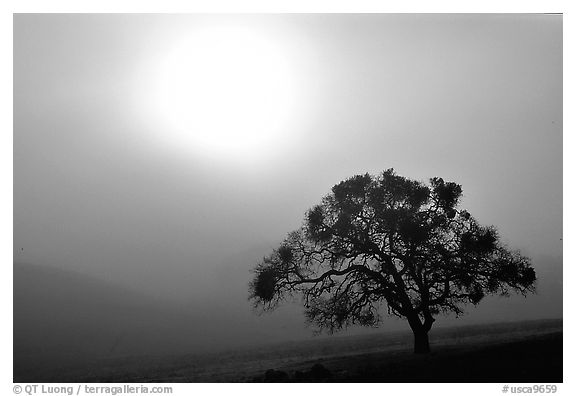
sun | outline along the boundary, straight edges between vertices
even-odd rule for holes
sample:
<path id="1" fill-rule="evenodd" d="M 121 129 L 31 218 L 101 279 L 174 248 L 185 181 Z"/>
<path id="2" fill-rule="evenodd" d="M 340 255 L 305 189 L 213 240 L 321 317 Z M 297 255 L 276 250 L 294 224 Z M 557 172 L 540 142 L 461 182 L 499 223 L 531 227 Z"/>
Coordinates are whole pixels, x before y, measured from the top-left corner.
<path id="1" fill-rule="evenodd" d="M 280 134 L 286 133 L 286 127 L 296 105 L 295 90 L 296 84 L 293 67 L 289 53 L 279 40 L 250 27 L 222 25 L 199 28 L 175 41 L 157 61 L 149 96 L 153 100 L 150 109 L 160 119 L 163 126 L 161 134 L 164 140 L 178 146 L 195 149 L 198 153 L 229 158 L 251 158 L 271 147 Z"/>

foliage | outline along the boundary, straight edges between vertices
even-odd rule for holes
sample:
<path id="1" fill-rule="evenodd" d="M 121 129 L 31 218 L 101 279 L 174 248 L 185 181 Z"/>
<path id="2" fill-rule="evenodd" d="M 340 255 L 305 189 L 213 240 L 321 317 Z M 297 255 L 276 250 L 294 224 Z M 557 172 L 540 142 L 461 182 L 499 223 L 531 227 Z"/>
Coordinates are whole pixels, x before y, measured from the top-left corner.
<path id="1" fill-rule="evenodd" d="M 288 235 L 281 245 L 258 265 L 250 289 L 255 306 L 271 310 L 288 296 L 302 295 L 308 321 L 333 331 L 350 324 L 373 325 L 378 324 L 380 305 L 385 304 L 390 314 L 407 318 L 412 328 L 430 329 L 436 315 L 441 312 L 461 313 L 465 303 L 477 304 L 488 294 L 508 295 L 511 290 L 525 294 L 534 290 L 536 276 L 529 259 L 503 245 L 495 228 L 481 225 L 465 210 L 459 208 L 462 190 L 460 185 L 434 177 L 426 184 L 397 175 L 392 168 L 377 176 L 367 174 L 354 176 L 334 186 L 331 192 L 305 214 L 304 226 Z"/>

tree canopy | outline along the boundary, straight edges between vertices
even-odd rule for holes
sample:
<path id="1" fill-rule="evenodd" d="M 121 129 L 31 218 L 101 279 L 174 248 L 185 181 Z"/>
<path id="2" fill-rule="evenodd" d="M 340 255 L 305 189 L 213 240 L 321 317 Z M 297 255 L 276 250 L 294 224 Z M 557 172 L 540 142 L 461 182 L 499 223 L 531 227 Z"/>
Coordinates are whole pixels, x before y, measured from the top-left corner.
<path id="1" fill-rule="evenodd" d="M 406 318 L 416 335 L 416 352 L 425 352 L 429 349 L 427 335 L 438 313 L 446 312 L 462 313 L 466 303 L 478 304 L 486 295 L 499 293 L 507 296 L 512 290 L 523 294 L 534 291 L 536 276 L 528 258 L 504 246 L 495 227 L 480 225 L 469 212 L 459 207 L 462 191 L 461 185 L 435 177 L 426 184 L 397 175 L 391 168 L 376 176 L 367 174 L 354 176 L 335 185 L 330 193 L 306 213 L 302 228 L 290 233 L 277 249 L 256 266 L 254 279 L 250 285 L 250 297 L 258 308 L 273 309 L 288 296 L 302 295 L 308 320 L 322 328 L 333 331 L 352 324 L 374 326 L 380 321 L 380 308 L 385 306 L 389 314 Z"/>

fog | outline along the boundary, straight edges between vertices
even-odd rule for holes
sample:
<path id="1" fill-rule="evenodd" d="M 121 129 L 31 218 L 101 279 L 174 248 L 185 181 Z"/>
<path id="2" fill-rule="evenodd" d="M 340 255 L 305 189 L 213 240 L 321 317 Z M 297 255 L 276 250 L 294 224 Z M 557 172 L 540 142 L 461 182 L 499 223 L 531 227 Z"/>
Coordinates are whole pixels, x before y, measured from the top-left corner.
<path id="1" fill-rule="evenodd" d="M 63 270 L 95 280 L 95 284 L 109 285 L 177 309 L 202 329 L 194 342 L 217 334 L 226 345 L 311 337 L 313 329 L 306 326 L 297 303 L 265 316 L 255 315 L 247 299 L 251 268 L 303 220 L 304 213 L 330 191 L 334 184 L 352 175 L 394 168 L 401 175 L 423 181 L 436 176 L 462 184 L 464 194 L 462 205 L 482 223 L 495 225 L 508 246 L 532 258 L 539 281 L 539 293 L 528 297 L 490 298 L 456 321 L 451 316 L 438 321 L 444 324 L 562 317 L 562 17 L 557 15 L 244 15 L 232 16 L 172 15 L 19 15 L 14 16 L 14 266 Z M 241 24 L 271 38 L 290 60 L 296 102 L 269 145 L 234 155 L 211 152 L 171 137 L 169 121 L 163 122 L 147 108 L 152 66 L 176 40 L 196 25 Z M 15 300 L 14 314 L 25 314 L 44 293 Z M 23 281 L 15 280 L 15 294 L 31 290 L 30 271 L 15 272 Z M 404 322 L 385 317 L 380 329 L 408 328 Z M 192 342 L 183 349 L 192 350 L 198 345 Z"/>

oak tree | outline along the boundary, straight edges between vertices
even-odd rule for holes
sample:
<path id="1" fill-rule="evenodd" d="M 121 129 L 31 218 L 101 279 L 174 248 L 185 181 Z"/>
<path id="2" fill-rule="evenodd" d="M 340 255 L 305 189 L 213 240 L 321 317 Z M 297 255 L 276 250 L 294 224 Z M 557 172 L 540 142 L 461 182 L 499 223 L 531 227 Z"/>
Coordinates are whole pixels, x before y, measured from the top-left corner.
<path id="1" fill-rule="evenodd" d="M 303 227 L 287 235 L 285 240 L 256 266 L 250 288 L 250 296 L 258 308 L 272 309 L 289 296 L 302 295 L 308 321 L 332 332 L 352 324 L 375 326 L 380 322 L 380 309 L 386 307 L 389 314 L 406 318 L 414 334 L 414 352 L 419 353 L 430 352 L 428 334 L 438 314 L 449 312 L 460 314 L 467 303 L 477 304 L 488 294 L 508 295 L 512 290 L 523 294 L 534 291 L 536 276 L 529 259 L 509 249 L 501 242 L 496 227 L 480 225 L 468 211 L 459 208 L 462 190 L 460 185 L 434 177 L 427 183 L 404 178 L 390 169 L 377 176 L 367 174 L 354 176 L 335 185 L 330 193 L 306 213 Z"/>

